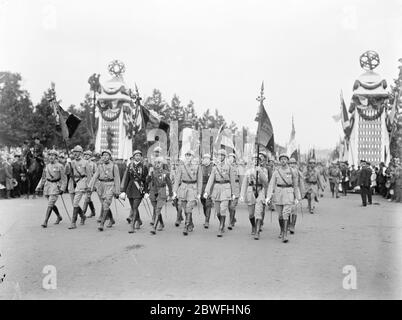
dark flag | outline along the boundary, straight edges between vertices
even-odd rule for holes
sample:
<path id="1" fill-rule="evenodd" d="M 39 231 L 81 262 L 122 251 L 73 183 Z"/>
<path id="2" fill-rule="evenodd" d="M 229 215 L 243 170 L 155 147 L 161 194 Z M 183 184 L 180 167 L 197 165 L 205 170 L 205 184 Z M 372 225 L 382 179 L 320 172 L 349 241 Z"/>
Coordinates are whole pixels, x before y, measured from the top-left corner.
<path id="1" fill-rule="evenodd" d="M 294 152 L 290 155 L 290 158 L 293 158 L 297 161 L 299 161 L 298 152 L 297 148 L 296 150 L 292 151 Z"/>
<path id="2" fill-rule="evenodd" d="M 160 119 L 160 116 L 146 108 L 146 107 L 140 105 L 141 115 L 142 115 L 143 127 L 147 130 L 153 129 L 155 128 L 160 129 L 168 133 L 170 126 L 167 122 L 163 121 L 165 120 Z"/>
<path id="3" fill-rule="evenodd" d="M 274 153 L 274 137 L 273 128 L 271 122 L 265 109 L 262 103 L 260 103 L 259 110 L 259 111 L 255 120 L 256 121 L 258 121 L 258 127 L 256 137 L 256 143 L 262 145 L 268 149 L 271 153 Z"/>
<path id="4" fill-rule="evenodd" d="M 64 141 L 72 137 L 81 122 L 81 119 L 75 115 L 68 112 L 64 110 L 61 106 L 57 104 L 56 109 L 57 114 L 59 117 L 59 124 Z"/>

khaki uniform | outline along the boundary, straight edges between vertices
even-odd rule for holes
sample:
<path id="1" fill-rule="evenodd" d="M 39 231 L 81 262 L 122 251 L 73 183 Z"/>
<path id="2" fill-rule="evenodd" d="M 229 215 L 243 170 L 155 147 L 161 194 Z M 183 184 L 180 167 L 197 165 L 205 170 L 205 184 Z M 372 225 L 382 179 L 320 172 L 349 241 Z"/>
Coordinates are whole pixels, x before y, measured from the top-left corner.
<path id="1" fill-rule="evenodd" d="M 56 162 L 54 163 L 48 163 L 43 170 L 42 177 L 36 189 L 41 189 L 43 186 L 43 194 L 48 200 L 48 206 L 53 206 L 56 202 L 61 191 L 65 190 L 67 182 L 67 178 L 62 164 Z"/>
<path id="2" fill-rule="evenodd" d="M 269 184 L 267 195 L 267 199 L 271 199 L 272 196 L 272 202 L 276 205 L 276 210 L 279 214 L 279 219 L 288 220 L 290 213 L 291 215 L 292 208 L 294 204 L 295 199 L 300 199 L 300 192 L 297 179 L 297 172 L 289 167 L 284 168 L 280 167 L 273 172 L 272 178 Z"/>
<path id="3" fill-rule="evenodd" d="M 332 195 L 333 197 L 335 192 L 336 196 L 337 198 L 339 190 L 338 187 L 340 180 L 342 176 L 341 171 L 338 167 L 334 166 L 331 166 L 329 170 L 329 175 L 330 189 L 332 193 Z"/>
<path id="4" fill-rule="evenodd" d="M 154 167 L 147 179 L 147 184 L 149 187 L 149 197 L 155 213 L 155 227 L 158 220 L 163 225 L 163 220 L 161 220 L 161 211 L 163 207 L 166 203 L 168 196 L 166 190 L 166 186 L 169 191 L 169 196 L 172 196 L 172 186 L 169 171 L 162 168 L 158 169 Z"/>
<path id="5" fill-rule="evenodd" d="M 212 171 L 213 165 L 211 162 L 209 165 L 202 164 L 201 166 L 202 176 L 202 188 L 201 193 L 202 197 L 201 198 L 201 202 L 203 207 L 203 211 L 205 218 L 205 222 L 204 227 L 208 227 L 211 211 L 213 204 L 211 197 L 209 196 L 206 198 L 203 197 L 208 181 Z"/>
<path id="6" fill-rule="evenodd" d="M 318 201 L 319 190 L 321 187 L 319 176 L 319 172 L 318 172 L 315 167 L 308 167 L 306 172 L 305 175 L 305 191 L 306 193 L 304 197 L 307 197 L 308 201 L 308 206 L 311 213 L 314 209 L 314 204 L 313 206 L 312 201 L 313 197 L 317 203 Z"/>
<path id="7" fill-rule="evenodd" d="M 89 190 L 89 182 L 93 175 L 93 169 L 89 161 L 82 159 L 77 160 L 73 160 L 71 163 L 71 167 L 67 167 L 71 169 L 70 176 L 72 176 L 76 184 L 75 190 L 75 194 L 73 203 L 73 207 L 78 207 L 81 199 Z"/>

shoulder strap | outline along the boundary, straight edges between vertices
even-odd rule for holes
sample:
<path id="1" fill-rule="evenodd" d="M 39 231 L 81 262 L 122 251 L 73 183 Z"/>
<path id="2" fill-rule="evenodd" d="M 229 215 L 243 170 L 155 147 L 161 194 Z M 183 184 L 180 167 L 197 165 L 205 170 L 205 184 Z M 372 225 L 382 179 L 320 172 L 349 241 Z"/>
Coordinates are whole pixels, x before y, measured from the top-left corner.
<path id="1" fill-rule="evenodd" d="M 183 165 L 187 174 L 190 178 L 192 181 L 193 179 L 193 178 L 189 172 L 186 165 L 184 163 Z"/>
<path id="2" fill-rule="evenodd" d="M 290 186 L 292 185 L 288 183 L 281 174 L 279 168 L 277 171 L 280 177 L 286 185 L 287 186 L 291 187 Z M 291 169 L 290 169 L 292 174 L 293 176 L 293 173 Z"/>

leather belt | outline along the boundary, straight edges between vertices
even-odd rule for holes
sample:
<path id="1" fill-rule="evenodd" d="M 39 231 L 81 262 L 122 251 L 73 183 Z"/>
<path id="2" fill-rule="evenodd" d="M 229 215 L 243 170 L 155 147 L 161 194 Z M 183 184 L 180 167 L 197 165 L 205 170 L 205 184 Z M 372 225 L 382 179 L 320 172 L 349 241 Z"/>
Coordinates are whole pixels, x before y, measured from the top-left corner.
<path id="1" fill-rule="evenodd" d="M 99 181 L 104 182 L 112 182 L 115 180 L 113 179 L 99 179 Z"/>
<path id="2" fill-rule="evenodd" d="M 230 181 L 228 180 L 225 180 L 221 181 L 214 181 L 219 184 L 223 184 L 230 183 Z"/>
<path id="3" fill-rule="evenodd" d="M 186 181 L 182 180 L 182 183 L 191 184 L 197 183 L 197 181 Z"/>
<path id="4" fill-rule="evenodd" d="M 286 188 L 290 188 L 294 186 L 292 185 L 287 185 L 277 184 L 277 187 Z"/>
<path id="5" fill-rule="evenodd" d="M 239 182 L 241 180 L 238 179 L 236 180 L 235 181 L 235 182 Z"/>
<path id="6" fill-rule="evenodd" d="M 312 182 L 308 181 L 309 184 L 317 184 L 317 182 Z"/>
<path id="7" fill-rule="evenodd" d="M 256 184 L 253 183 L 249 183 L 249 186 L 253 186 Z M 257 184 L 258 187 L 262 187 L 262 184 Z"/>
<path id="8" fill-rule="evenodd" d="M 60 178 L 58 179 L 53 179 L 55 180 L 49 179 L 46 180 L 49 182 L 57 182 L 61 180 Z"/>

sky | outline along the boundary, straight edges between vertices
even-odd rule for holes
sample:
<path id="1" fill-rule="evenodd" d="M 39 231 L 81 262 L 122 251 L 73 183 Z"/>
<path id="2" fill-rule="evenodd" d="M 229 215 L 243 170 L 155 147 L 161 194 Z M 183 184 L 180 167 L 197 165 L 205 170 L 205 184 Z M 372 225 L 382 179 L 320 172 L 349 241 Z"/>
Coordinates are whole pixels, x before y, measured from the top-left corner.
<path id="1" fill-rule="evenodd" d="M 279 1 L 247 0 L 199 0 L 130 0 L 97 1 L 81 0 L 0 0 L 0 70 L 21 73 L 23 88 L 28 90 L 34 103 L 38 103 L 52 81 L 56 83 L 57 96 L 65 107 L 82 102 L 89 89 L 88 77 L 94 73 L 101 73 L 101 82 L 110 79 L 106 66 L 114 59 L 122 60 L 127 68 L 124 77 L 130 88 L 137 84 L 142 97 L 150 96 L 154 88 L 161 90 L 164 99 L 169 102 L 176 93 L 184 105 L 193 100 L 197 114 L 201 115 L 207 109 L 218 109 L 228 122 L 233 121 L 240 127 L 257 128 L 254 120 L 258 107 L 257 99 L 263 80 L 265 85 L 265 106 L 274 128 L 275 142 L 286 146 L 290 136 L 292 115 L 295 121 L 296 139 L 302 152 L 311 147 L 332 149 L 341 136 L 341 124 L 333 121 L 332 116 L 339 113 L 341 89 L 348 105 L 351 98 L 353 83 L 363 71 L 360 67 L 359 58 L 364 51 L 373 50 L 380 55 L 380 64 L 376 71 L 390 84 L 398 74 L 398 59 L 402 57 L 402 0 L 375 1 L 371 0 L 283 0 Z"/>

